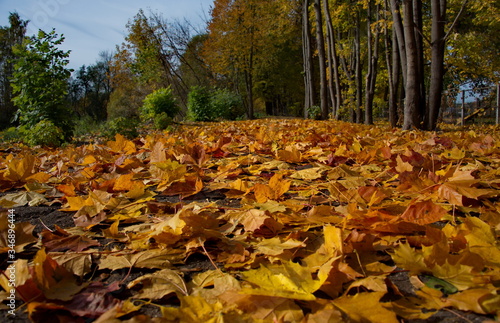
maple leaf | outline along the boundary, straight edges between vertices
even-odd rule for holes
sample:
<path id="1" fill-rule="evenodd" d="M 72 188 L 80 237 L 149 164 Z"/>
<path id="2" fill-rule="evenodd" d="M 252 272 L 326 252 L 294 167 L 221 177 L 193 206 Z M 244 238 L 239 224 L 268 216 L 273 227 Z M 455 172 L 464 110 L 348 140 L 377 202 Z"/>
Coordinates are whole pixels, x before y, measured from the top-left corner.
<path id="1" fill-rule="evenodd" d="M 50 254 L 51 258 L 55 260 L 60 265 L 65 268 L 70 272 L 80 277 L 82 277 L 90 272 L 91 272 L 92 260 L 91 254 L 95 252 L 91 250 L 85 253 L 67 253 L 51 252 Z"/>
<path id="2" fill-rule="evenodd" d="M 381 297 L 385 295 L 385 292 L 372 292 L 370 293 L 359 293 L 353 296 L 343 296 L 333 300 L 333 304 L 349 317 L 350 320 L 357 322 L 378 322 L 383 323 L 400 322 L 392 309 L 390 304 L 380 302 Z"/>
<path id="3" fill-rule="evenodd" d="M 130 289 L 137 285 L 141 286 L 139 293 L 134 295 L 134 298 L 149 299 L 160 299 L 165 296 L 170 294 L 179 292 L 182 295 L 189 295 L 184 279 L 175 271 L 170 269 L 163 269 L 154 273 L 141 276 L 128 284 L 127 287 Z"/>
<path id="4" fill-rule="evenodd" d="M 242 214 L 241 224 L 244 226 L 246 231 L 264 234 L 265 235 L 275 235 L 283 226 L 272 217 L 268 215 L 265 211 L 254 209 L 252 209 L 247 211 Z"/>
<path id="5" fill-rule="evenodd" d="M 15 158 L 11 155 L 6 159 L 8 160 L 7 169 L 2 173 L 2 177 L 4 181 L 19 182 L 26 180 L 33 173 L 36 159 L 33 155 L 29 154 L 24 155 L 19 158 Z"/>
<path id="6" fill-rule="evenodd" d="M 108 141 L 107 144 L 108 146 L 111 150 L 112 151 L 116 153 L 124 153 L 128 155 L 132 154 L 136 152 L 136 148 L 135 144 L 131 141 L 126 139 L 125 137 L 120 134 L 116 134 L 115 137 L 115 141 Z"/>
<path id="7" fill-rule="evenodd" d="M 178 308 L 168 307 L 162 307 L 161 309 L 163 316 L 186 322 L 200 322 L 215 323 L 222 320 L 222 313 L 224 313 L 224 307 L 220 302 L 208 303 L 204 298 L 197 296 L 179 296 L 182 305 Z"/>
<path id="8" fill-rule="evenodd" d="M 114 270 L 133 267 L 138 268 L 154 268 L 163 269 L 169 266 L 168 256 L 169 257 L 168 250 L 156 250 L 147 250 L 138 252 L 114 254 L 108 255 L 99 261 L 99 269 L 109 269 Z"/>
<path id="9" fill-rule="evenodd" d="M 281 150 L 277 151 L 277 156 L 279 160 L 285 161 L 291 163 L 298 163 L 302 161 L 302 155 L 299 149 L 294 145 L 290 146 L 288 146 L 283 150 Z"/>
<path id="10" fill-rule="evenodd" d="M 62 229 L 56 225 L 54 231 L 44 230 L 41 234 L 42 238 L 42 242 L 45 247 L 47 251 L 73 251 L 80 252 L 90 247 L 95 246 L 100 246 L 99 242 L 80 235 L 72 235 L 66 231 Z"/>
<path id="11" fill-rule="evenodd" d="M 267 255 L 272 256 L 277 256 L 283 254 L 287 250 L 307 246 L 302 242 L 297 240 L 291 239 L 282 242 L 279 237 L 275 237 L 270 239 L 265 239 L 255 245 L 257 252 Z"/>
<path id="12" fill-rule="evenodd" d="M 408 222 L 414 223 L 422 225 L 433 223 L 438 221 L 442 218 L 447 214 L 447 210 L 429 200 L 424 201 L 411 203 L 405 211 L 400 217 L 402 219 Z"/>
<path id="13" fill-rule="evenodd" d="M 33 277 L 38 287 L 48 299 L 69 300 L 86 285 L 78 285 L 75 277 L 68 270 L 61 266 L 54 260 L 46 254 L 44 249 L 40 249 L 37 253 L 33 261 Z"/>
<path id="14" fill-rule="evenodd" d="M 0 207 L 11 208 L 28 205 L 31 206 L 36 206 L 47 203 L 47 200 L 44 195 L 36 192 L 20 192 L 8 194 L 0 198 Z"/>
<path id="15" fill-rule="evenodd" d="M 312 293 L 319 289 L 323 282 L 312 278 L 311 272 L 306 268 L 298 264 L 291 262 L 284 262 L 280 265 L 263 265 L 258 269 L 248 271 L 242 273 L 242 278 L 256 286 L 255 288 L 244 287 L 241 292 L 253 295 L 261 295 L 282 297 L 300 300 L 315 300 L 316 298 Z"/>
<path id="16" fill-rule="evenodd" d="M 11 225 L 12 224 L 6 212 L 0 212 L 0 253 L 7 253 L 11 248 L 12 243 L 11 243 L 9 243 L 9 239 L 12 242 L 12 232 L 9 238 L 9 229 L 15 233 L 15 242 L 14 249 L 16 253 L 22 252 L 25 247 L 30 244 L 36 243 L 37 239 L 33 234 L 34 226 L 29 223 L 25 222 L 19 223 L 15 223 L 13 228 Z"/>

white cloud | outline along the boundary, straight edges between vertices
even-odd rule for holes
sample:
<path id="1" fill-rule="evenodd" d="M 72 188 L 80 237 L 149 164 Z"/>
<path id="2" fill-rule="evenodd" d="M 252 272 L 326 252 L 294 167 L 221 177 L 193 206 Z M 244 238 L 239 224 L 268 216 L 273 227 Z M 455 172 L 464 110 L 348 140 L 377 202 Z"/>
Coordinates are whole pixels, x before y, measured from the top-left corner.
<path id="1" fill-rule="evenodd" d="M 84 64 L 88 65 L 94 63 L 98 57 L 99 52 L 107 50 L 112 51 L 115 47 L 123 42 L 126 31 L 126 25 L 138 12 L 141 7 L 146 13 L 150 10 L 161 13 L 164 17 L 170 20 L 186 18 L 196 25 L 201 25 L 204 17 L 208 17 L 208 12 L 214 0 L 148 0 L 144 1 L 132 0 L 89 0 L 85 1 L 77 0 L 0 0 L 0 13 L 4 13 L 0 18 L 0 26 L 8 26 L 8 13 L 17 11 L 23 19 L 31 21 L 29 25 L 29 33 L 34 34 L 39 28 L 48 31 L 55 27 L 57 34 L 64 34 L 65 41 L 61 48 L 67 50 L 71 49 L 70 66 L 75 69 Z"/>

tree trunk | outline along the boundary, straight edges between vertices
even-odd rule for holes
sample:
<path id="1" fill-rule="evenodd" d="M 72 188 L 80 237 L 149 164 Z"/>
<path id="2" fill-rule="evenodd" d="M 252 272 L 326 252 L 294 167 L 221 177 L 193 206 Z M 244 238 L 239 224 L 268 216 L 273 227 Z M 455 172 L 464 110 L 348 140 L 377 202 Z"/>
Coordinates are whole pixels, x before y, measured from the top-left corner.
<path id="1" fill-rule="evenodd" d="M 355 53 L 355 70 L 356 92 L 356 123 L 362 123 L 362 115 L 361 111 L 362 103 L 362 91 L 363 85 L 362 74 L 361 51 L 361 44 L 360 35 L 361 31 L 360 20 L 360 15 L 358 10 L 356 13 L 355 45 L 354 47 Z"/>
<path id="2" fill-rule="evenodd" d="M 333 86 L 331 91 L 333 94 L 333 114 L 335 119 L 338 120 L 339 118 L 340 107 L 342 103 L 342 91 L 340 85 L 339 62 L 339 58 L 337 52 L 335 36 L 335 31 L 333 28 L 332 19 L 330 13 L 330 8 L 327 0 L 323 1 L 325 12 L 326 21 L 328 38 L 327 37 L 328 49 L 328 60 L 331 68 L 330 71 L 330 79 L 332 80 Z"/>
<path id="3" fill-rule="evenodd" d="M 328 84 L 332 109 L 332 114 L 336 119 L 338 115 L 339 106 L 337 98 L 340 94 L 337 90 L 339 81 L 338 74 L 338 61 L 336 55 L 335 44 L 334 31 L 329 10 L 328 0 L 323 0 L 323 7 L 325 14 L 325 19 L 327 34 L 327 45 L 328 67 L 329 76 L 328 80 Z"/>
<path id="4" fill-rule="evenodd" d="M 426 93 L 424 63 L 424 54 L 423 33 L 422 10 L 422 1 L 413 1 L 413 15 L 414 21 L 415 35 L 417 50 L 418 59 L 417 62 L 418 73 L 419 93 L 419 114 L 422 119 L 426 114 Z"/>
<path id="5" fill-rule="evenodd" d="M 323 120 L 328 119 L 328 113 L 327 86 L 326 65 L 325 44 L 323 32 L 323 28 L 321 8 L 321 0 L 315 0 L 314 4 L 316 19 L 316 32 L 318 53 L 320 76 L 320 98 L 321 116 Z"/>
<path id="6" fill-rule="evenodd" d="M 419 111 L 420 97 L 420 88 L 418 70 L 418 55 L 415 34 L 412 0 L 403 0 L 404 34 L 406 49 L 407 77 L 405 85 L 405 98 L 404 117 L 403 130 L 409 130 L 415 128 L 420 128 L 420 116 Z"/>
<path id="7" fill-rule="evenodd" d="M 325 7 L 325 13 L 329 30 L 329 51 L 331 52 L 333 67 L 333 79 L 335 88 L 334 117 L 337 121 L 339 118 L 339 114 L 342 103 L 342 99 L 341 84 L 339 70 L 339 58 L 337 53 L 335 31 L 332 24 L 329 6 L 328 1 L 324 1 Z"/>
<path id="8" fill-rule="evenodd" d="M 398 0 L 390 0 L 391 8 L 393 19 L 393 31 L 396 35 L 399 54 L 402 69 L 403 83 L 406 84 L 407 63 L 406 58 L 406 47 L 404 29 L 400 11 L 400 5 Z"/>
<path id="9" fill-rule="evenodd" d="M 308 116 L 308 112 L 311 107 L 315 105 L 314 90 L 314 81 L 312 53 L 311 39 L 309 21 L 309 0 L 304 0 L 303 2 L 302 29 L 302 44 L 303 54 L 304 76 L 305 93 L 304 116 L 306 119 Z"/>
<path id="10" fill-rule="evenodd" d="M 372 14 L 371 5 L 371 1 L 369 1 L 367 11 L 367 25 L 368 41 L 367 39 L 368 47 L 368 65 L 366 79 L 365 102 L 365 124 L 369 125 L 373 124 L 373 102 L 375 91 L 378 68 L 378 49 L 379 33 L 379 29 L 377 26 L 375 32 L 372 36 L 371 25 L 372 21 L 371 18 Z M 376 7 L 376 20 L 379 21 L 379 4 Z"/>
<path id="11" fill-rule="evenodd" d="M 388 28 L 384 28 L 384 37 L 385 51 L 386 63 L 388 74 L 388 82 L 389 96 L 388 100 L 389 118 L 389 122 L 392 128 L 397 127 L 398 117 L 397 111 L 398 105 L 398 92 L 401 68 L 400 63 L 398 47 L 396 34 L 394 30 L 392 31 L 391 36 L 392 43 L 390 43 L 389 38 Z M 388 4 L 387 0 L 385 2 L 385 12 L 387 12 Z M 388 17 L 386 15 L 384 20 L 388 21 Z"/>
<path id="12" fill-rule="evenodd" d="M 426 130 L 434 130 L 436 127 L 441 105 L 441 99 L 443 88 L 444 66 L 445 41 L 445 31 L 447 0 L 432 0 L 431 3 L 432 21 L 431 34 L 431 70 L 429 94 L 429 105 L 428 112 L 425 119 L 425 126 Z"/>

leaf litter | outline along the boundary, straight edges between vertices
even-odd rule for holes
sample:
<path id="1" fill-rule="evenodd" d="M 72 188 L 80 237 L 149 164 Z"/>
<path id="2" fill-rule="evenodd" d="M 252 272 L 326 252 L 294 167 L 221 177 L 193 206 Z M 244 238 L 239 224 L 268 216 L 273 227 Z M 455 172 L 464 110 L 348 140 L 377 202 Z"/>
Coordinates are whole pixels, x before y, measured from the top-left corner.
<path id="1" fill-rule="evenodd" d="M 38 220 L 44 228 L 33 232 L 35 223 L 16 222 L 17 246 L 16 296 L 21 305 L 17 311 L 28 315 L 33 322 L 43 322 L 57 315 L 61 322 L 87 321 L 104 322 L 134 321 L 181 322 L 337 322 L 392 322 L 442 319 L 445 315 L 456 321 L 485 321 L 498 319 L 500 308 L 500 252 L 497 239 L 500 228 L 500 138 L 496 127 L 438 132 L 402 131 L 379 126 L 367 126 L 338 122 L 283 119 L 184 125 L 171 131 L 151 133 L 131 141 L 118 134 L 114 140 L 52 150 L 30 149 L 19 144 L 0 151 L 0 226 L 6 226 L 7 208 L 58 207 L 62 216 L 73 224 L 64 227 L 45 225 L 43 213 Z M 8 249 L 7 230 L 0 230 L 0 253 L 3 259 L 0 280 L 4 297 L 10 289 L 5 273 Z"/>

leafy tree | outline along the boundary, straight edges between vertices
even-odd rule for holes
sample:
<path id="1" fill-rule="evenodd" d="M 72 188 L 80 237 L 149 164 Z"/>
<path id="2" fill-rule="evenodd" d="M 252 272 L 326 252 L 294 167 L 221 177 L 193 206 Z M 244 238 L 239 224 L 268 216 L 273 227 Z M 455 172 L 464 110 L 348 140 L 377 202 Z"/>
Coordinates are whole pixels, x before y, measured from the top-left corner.
<path id="1" fill-rule="evenodd" d="M 130 118 L 139 116 L 139 110 L 146 95 L 154 90 L 148 86 L 143 84 L 137 80 L 138 76 L 134 73 L 133 68 L 134 59 L 132 53 L 127 49 L 128 45 L 122 45 L 122 47 L 118 48 L 110 63 L 110 79 L 113 90 L 110 96 L 107 106 L 107 119 L 109 120 L 120 117 Z"/>
<path id="2" fill-rule="evenodd" d="M 107 120 L 106 107 L 112 91 L 110 76 L 110 66 L 112 55 L 108 52 L 101 52 L 99 60 L 94 64 L 87 66 L 83 65 L 69 81 L 69 99 L 72 106 L 72 110 L 80 117 L 88 116 L 97 121 Z"/>
<path id="3" fill-rule="evenodd" d="M 179 107 L 178 106 L 172 90 L 169 86 L 168 88 L 162 88 L 155 91 L 146 96 L 143 102 L 143 105 L 140 110 L 141 119 L 146 122 L 154 120 L 158 115 L 165 114 L 170 118 L 174 118 L 179 111 Z"/>
<path id="4" fill-rule="evenodd" d="M 12 101 L 18 108 L 18 116 L 20 124 L 28 129 L 32 128 L 43 120 L 48 120 L 63 130 L 66 138 L 70 135 L 71 129 L 69 114 L 66 104 L 66 96 L 68 92 L 67 83 L 72 71 L 65 66 L 69 63 L 68 57 L 70 51 L 64 51 L 56 47 L 64 42 L 64 36 L 58 36 L 54 30 L 48 33 L 40 30 L 36 37 L 26 38 L 22 46 L 14 46 L 14 53 L 18 58 L 15 63 L 12 84 L 15 96 Z"/>
<path id="5" fill-rule="evenodd" d="M 10 26 L 0 27 L 0 129 L 7 128 L 10 124 L 15 114 L 16 108 L 12 101 L 13 94 L 10 80 L 13 72 L 13 61 L 15 58 L 12 48 L 17 45 L 21 44 L 25 36 L 27 26 L 28 22 L 21 19 L 18 13 L 10 13 L 9 18 Z"/>
<path id="6" fill-rule="evenodd" d="M 211 105 L 211 94 L 208 88 L 199 86 L 194 86 L 191 90 L 188 96 L 188 117 L 195 121 L 215 121 L 216 117 Z"/>
<path id="7" fill-rule="evenodd" d="M 245 93 L 246 97 L 247 117 L 254 118 L 254 89 L 260 81 L 258 75 L 268 75 L 272 74 L 267 68 L 273 65 L 274 60 L 278 59 L 276 55 L 291 38 L 300 35 L 300 9 L 300 2 L 280 0 L 273 1 L 255 0 L 248 1 L 235 0 L 215 0 L 211 14 L 212 18 L 208 27 L 208 35 L 203 52 L 203 57 L 218 78 L 227 78 L 241 93 Z M 300 42 L 295 45 L 300 49 Z M 300 55 L 295 59 L 300 61 Z M 272 72 L 280 73 L 277 69 Z M 300 73 L 295 76 L 301 78 Z"/>

